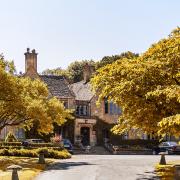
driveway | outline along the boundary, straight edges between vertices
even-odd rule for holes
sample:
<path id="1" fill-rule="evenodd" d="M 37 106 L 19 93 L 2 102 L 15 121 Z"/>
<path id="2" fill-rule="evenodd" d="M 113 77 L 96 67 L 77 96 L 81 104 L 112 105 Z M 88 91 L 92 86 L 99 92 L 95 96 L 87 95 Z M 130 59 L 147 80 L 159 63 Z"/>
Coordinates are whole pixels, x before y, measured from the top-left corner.
<path id="1" fill-rule="evenodd" d="M 153 180 L 158 179 L 154 171 L 154 165 L 160 161 L 160 155 L 155 156 L 151 155 L 74 155 L 71 159 L 65 160 L 60 160 L 58 161 L 46 171 L 39 175 L 35 180 L 145 180 L 149 179 Z M 170 161 L 179 160 L 180 156 L 166 156 L 166 161 Z"/>

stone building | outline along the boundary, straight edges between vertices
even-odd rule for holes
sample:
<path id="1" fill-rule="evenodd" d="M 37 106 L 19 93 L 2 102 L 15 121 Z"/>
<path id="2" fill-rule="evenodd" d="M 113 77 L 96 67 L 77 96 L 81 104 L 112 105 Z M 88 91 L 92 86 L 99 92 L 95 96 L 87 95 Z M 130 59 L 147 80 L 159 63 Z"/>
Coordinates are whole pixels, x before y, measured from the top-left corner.
<path id="1" fill-rule="evenodd" d="M 46 83 L 49 90 L 50 96 L 54 96 L 64 103 L 64 106 L 69 109 L 74 109 L 75 118 L 73 123 L 70 125 L 66 124 L 61 127 L 56 127 L 55 132 L 61 134 L 65 138 L 69 138 L 74 144 L 79 140 L 80 136 L 84 145 L 91 144 L 89 145 L 102 144 L 105 138 L 110 138 L 111 134 L 110 129 L 117 121 L 118 117 L 121 113 L 121 111 L 116 105 L 112 103 L 108 103 L 106 99 L 102 102 L 99 107 L 96 106 L 97 96 L 91 90 L 91 86 L 89 81 L 94 70 L 92 67 L 86 64 L 84 68 L 84 75 L 83 73 L 84 79 L 81 81 L 76 83 L 70 84 L 68 82 L 63 76 L 43 75 L 38 74 L 37 67 L 37 54 L 35 50 L 30 51 L 29 47 L 25 55 L 25 72 L 23 76 L 32 78 L 33 79 L 37 78 L 41 79 L 45 83 Z M 21 128 L 19 131 L 16 127 L 16 131 L 12 130 L 16 135 L 20 134 L 21 137 L 17 136 L 19 138 L 23 138 L 24 136 Z M 8 128 L 5 128 L 1 134 L 0 138 L 4 138 L 8 132 Z"/>
<path id="2" fill-rule="evenodd" d="M 68 82 L 63 76 L 43 75 L 39 75 L 37 69 L 37 54 L 34 49 L 30 52 L 29 48 L 25 54 L 25 72 L 24 76 L 27 76 L 33 78 L 39 78 L 47 84 L 49 91 L 51 95 L 56 97 L 63 102 L 65 107 L 70 109 L 74 109 L 75 117 L 74 121 L 73 126 L 64 125 L 58 129 L 56 129 L 57 133 L 61 133 L 66 138 L 70 138 L 75 144 L 81 136 L 83 144 L 89 144 L 94 145 L 98 143 L 103 143 L 103 139 L 109 138 L 111 133 L 109 131 L 112 126 L 117 122 L 118 117 L 121 113 L 121 111 L 116 105 L 112 103 L 108 103 L 106 99 L 103 101 L 99 107 L 96 106 L 97 96 L 91 90 L 91 86 L 89 81 L 94 70 L 92 67 L 87 64 L 85 66 L 83 75 L 84 79 L 81 81 L 76 83 L 70 84 Z"/>

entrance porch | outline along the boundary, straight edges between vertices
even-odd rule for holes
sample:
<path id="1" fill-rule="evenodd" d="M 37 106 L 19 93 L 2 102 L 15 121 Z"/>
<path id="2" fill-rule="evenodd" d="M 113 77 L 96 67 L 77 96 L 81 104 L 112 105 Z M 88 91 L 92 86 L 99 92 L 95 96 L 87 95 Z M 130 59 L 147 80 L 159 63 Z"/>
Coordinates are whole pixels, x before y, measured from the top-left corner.
<path id="1" fill-rule="evenodd" d="M 80 140 L 81 142 L 84 146 L 90 145 L 92 146 L 96 145 L 97 142 L 96 137 L 96 131 L 93 130 L 93 127 L 96 123 L 96 119 L 82 119 L 78 118 L 75 120 L 75 124 L 74 135 L 75 133 L 74 139 L 75 137 L 74 141 L 75 143 L 79 143 Z"/>

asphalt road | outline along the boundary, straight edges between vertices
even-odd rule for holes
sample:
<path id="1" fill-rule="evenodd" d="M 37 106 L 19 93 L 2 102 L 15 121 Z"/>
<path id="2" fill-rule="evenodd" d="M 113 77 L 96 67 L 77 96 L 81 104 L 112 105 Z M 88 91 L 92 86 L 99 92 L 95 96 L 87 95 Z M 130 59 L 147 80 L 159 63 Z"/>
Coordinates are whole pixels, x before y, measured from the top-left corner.
<path id="1" fill-rule="evenodd" d="M 143 180 L 147 179 L 152 180 L 158 180 L 154 171 L 154 165 L 160 161 L 160 155 L 74 155 L 71 159 L 58 161 L 46 171 L 39 175 L 35 180 Z M 180 156 L 171 155 L 173 156 L 166 156 L 166 161 L 180 160 Z"/>

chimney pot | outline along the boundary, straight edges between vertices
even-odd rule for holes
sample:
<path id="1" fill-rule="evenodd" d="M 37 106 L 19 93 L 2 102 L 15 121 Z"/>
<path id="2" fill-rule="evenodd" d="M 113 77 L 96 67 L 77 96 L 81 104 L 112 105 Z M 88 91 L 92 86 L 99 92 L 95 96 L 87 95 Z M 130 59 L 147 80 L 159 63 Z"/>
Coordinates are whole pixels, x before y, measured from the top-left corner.
<path id="1" fill-rule="evenodd" d="M 30 53 L 30 48 L 27 48 L 27 52 L 25 54 L 25 72 L 26 74 L 31 76 L 36 75 L 37 75 L 37 54 L 34 48 Z"/>

